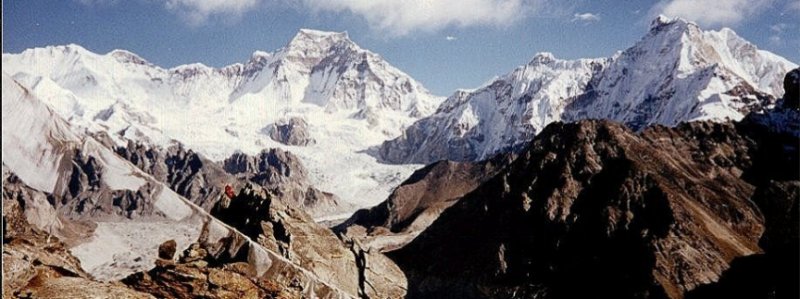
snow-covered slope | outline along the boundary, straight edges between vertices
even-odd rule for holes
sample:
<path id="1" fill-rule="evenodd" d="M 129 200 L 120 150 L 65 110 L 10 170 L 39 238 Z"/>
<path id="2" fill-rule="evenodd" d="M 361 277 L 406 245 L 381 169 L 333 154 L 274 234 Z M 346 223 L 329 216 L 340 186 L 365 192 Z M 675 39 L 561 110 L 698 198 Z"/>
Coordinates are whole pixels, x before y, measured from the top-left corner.
<path id="1" fill-rule="evenodd" d="M 458 91 L 447 99 L 434 114 L 417 122 L 406 130 L 402 136 L 383 145 L 380 153 L 383 158 L 391 162 L 407 163 L 405 162 L 427 163 L 442 159 L 461 160 L 480 160 L 498 152 L 525 145 L 537 133 L 549 123 L 559 120 L 567 104 L 566 99 L 576 97 L 583 93 L 592 76 L 608 63 L 608 59 L 586 59 L 570 61 L 556 59 L 551 53 L 539 53 L 528 63 L 474 91 Z"/>
<path id="2" fill-rule="evenodd" d="M 83 203 L 57 201 L 55 208 L 71 209 L 74 205 L 85 205 L 78 211 L 61 211 L 77 218 L 100 216 L 107 219 L 120 219 L 119 214 L 125 214 L 122 204 L 106 210 L 104 205 L 127 191 L 141 195 L 144 200 L 133 205 L 139 211 L 131 217 L 157 217 L 171 223 L 162 228 L 183 229 L 190 233 L 189 240 L 199 235 L 201 222 L 193 217 L 196 212 L 192 205 L 162 184 L 157 182 L 92 138 L 78 132 L 42 102 L 4 72 L 2 78 L 2 150 L 3 164 L 31 188 L 62 199 L 72 191 L 74 178 L 73 157 L 77 154 L 89 157 L 94 160 L 100 182 L 96 183 L 97 189 L 89 192 L 97 192 L 96 196 Z M 94 274 L 125 275 L 130 272 L 147 268 L 153 260 L 148 252 L 171 236 L 160 236 L 164 238 L 139 239 L 135 248 L 110 248 L 96 247 L 85 255 L 76 254 L 87 271 Z M 105 236 L 118 239 L 125 237 L 116 235 Z M 124 253 L 124 257 L 115 255 Z"/>
<path id="3" fill-rule="evenodd" d="M 403 129 L 419 118 L 431 114 L 443 99 L 434 96 L 406 74 L 390 65 L 378 55 L 359 47 L 349 39 L 346 33 L 333 33 L 303 29 L 284 47 L 273 53 L 255 52 L 247 63 L 218 68 L 195 64 L 166 69 L 152 64 L 130 52 L 118 50 L 100 56 L 76 45 L 30 49 L 18 54 L 3 54 L 3 70 L 54 108 L 57 113 L 74 124 L 92 132 L 105 131 L 119 144 L 132 140 L 165 146 L 176 140 L 214 160 L 222 160 L 236 151 L 255 154 L 265 148 L 282 147 L 300 156 L 309 168 L 312 182 L 323 190 L 333 192 L 345 200 L 365 205 L 381 201 L 415 167 L 384 165 L 368 154 L 368 149 L 400 134 Z M 308 133 L 316 142 L 304 147 L 284 145 L 271 139 L 269 133 L 272 123 L 281 122 L 294 117 L 303 118 L 308 124 Z"/>
<path id="4" fill-rule="evenodd" d="M 574 102 L 563 118 L 569 121 L 587 118 L 603 118 L 617 120 L 637 129 L 653 123 L 675 125 L 682 121 L 703 120 L 739 120 L 750 111 L 772 104 L 783 95 L 783 78 L 796 64 L 769 52 L 760 50 L 728 28 L 717 31 L 702 31 L 696 24 L 680 19 L 670 19 L 662 16 L 653 21 L 650 31 L 639 43 L 623 52 L 592 83 L 592 89 L 581 99 Z"/>
<path id="5" fill-rule="evenodd" d="M 704 31 L 692 22 L 659 16 L 652 24 L 648 33 L 632 47 L 609 58 L 567 61 L 555 59 L 548 53 L 537 54 L 531 62 L 479 89 L 467 92 L 460 91 L 449 97 L 436 113 L 419 121 L 407 129 L 401 137 L 385 142 L 380 149 L 380 155 L 386 161 L 396 163 L 426 163 L 442 159 L 459 160 L 478 160 L 487 158 L 498 152 L 512 150 L 527 142 L 546 125 L 555 121 L 573 121 L 589 118 L 599 118 L 620 121 L 635 129 L 652 124 L 676 125 L 681 122 L 697 120 L 739 120 L 750 111 L 774 104 L 775 99 L 783 94 L 782 81 L 784 74 L 798 65 L 772 53 L 760 50 L 728 29 L 717 31 Z"/>

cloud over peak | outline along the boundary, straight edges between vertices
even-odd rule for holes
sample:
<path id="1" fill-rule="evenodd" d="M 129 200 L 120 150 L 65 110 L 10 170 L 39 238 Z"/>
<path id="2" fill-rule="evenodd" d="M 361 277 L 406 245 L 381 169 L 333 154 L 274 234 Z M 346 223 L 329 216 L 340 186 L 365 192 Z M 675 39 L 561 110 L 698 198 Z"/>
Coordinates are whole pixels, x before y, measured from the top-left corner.
<path id="1" fill-rule="evenodd" d="M 302 0 L 305 6 L 315 11 L 348 12 L 364 18 L 371 27 L 379 31 L 398 36 L 406 35 L 414 31 L 422 31 L 431 32 L 450 26 L 463 27 L 480 25 L 505 26 L 517 21 L 538 8 L 539 0 L 405 0 L 401 1 L 393 0 Z"/>
<path id="2" fill-rule="evenodd" d="M 221 15 L 238 16 L 247 11 L 254 8 L 259 4 L 260 0 L 165 0 L 165 5 L 167 9 L 177 12 L 186 17 L 191 24 L 199 24 L 204 22 L 212 15 Z"/>
<path id="3" fill-rule="evenodd" d="M 725 26 L 736 25 L 751 17 L 755 16 L 763 12 L 774 0 L 667 0 L 659 2 L 654 8 L 654 12 L 676 17 L 680 17 L 706 25 L 720 25 Z"/>
<path id="4" fill-rule="evenodd" d="M 167 9 L 183 17 L 192 25 L 200 25 L 213 16 L 228 16 L 237 17 L 262 5 L 278 5 L 285 4 L 298 10 L 327 13 L 344 13 L 363 18 L 372 29 L 382 33 L 394 36 L 403 36 L 415 31 L 432 32 L 448 27 L 491 26 L 507 26 L 535 12 L 541 7 L 541 3 L 550 0 L 157 0 Z M 85 5 L 112 4 L 119 0 L 75 0 Z"/>

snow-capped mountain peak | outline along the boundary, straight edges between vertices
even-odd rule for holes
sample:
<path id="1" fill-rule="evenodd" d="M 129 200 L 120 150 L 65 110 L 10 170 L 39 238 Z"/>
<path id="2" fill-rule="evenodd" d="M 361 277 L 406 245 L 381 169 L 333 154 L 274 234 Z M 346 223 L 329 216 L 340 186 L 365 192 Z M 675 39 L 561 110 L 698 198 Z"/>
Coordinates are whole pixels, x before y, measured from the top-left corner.
<path id="1" fill-rule="evenodd" d="M 379 201 L 387 195 L 393 185 L 413 170 L 413 166 L 380 165 L 367 151 L 385 140 L 399 135 L 403 129 L 419 118 L 431 114 L 443 99 L 432 95 L 418 82 L 377 55 L 356 45 L 347 34 L 303 29 L 286 46 L 271 53 L 256 50 L 245 62 L 215 69 L 199 63 L 166 68 L 153 65 L 134 53 L 117 49 L 101 56 L 76 45 L 59 46 L 27 50 L 18 54 L 3 54 L 3 70 L 19 81 L 66 119 L 91 132 L 106 131 L 118 144 L 125 145 L 128 139 L 167 147 L 175 140 L 215 160 L 223 160 L 237 150 L 255 155 L 265 148 L 278 147 L 289 149 L 308 165 L 312 183 L 347 200 L 363 205 Z M 308 124 L 308 135 L 317 142 L 304 147 L 285 145 L 272 139 L 269 128 L 290 118 L 301 118 Z"/>
<path id="2" fill-rule="evenodd" d="M 676 17 L 671 17 L 661 14 L 656 17 L 650 22 L 650 31 L 658 30 L 668 25 L 676 25 L 684 27 L 690 25 L 697 26 L 696 23 L 688 21 L 682 18 Z"/>
<path id="3" fill-rule="evenodd" d="M 556 58 L 554 54 L 550 52 L 540 52 L 535 54 L 528 64 L 528 65 L 547 64 L 552 62 L 556 60 Z"/>
<path id="4" fill-rule="evenodd" d="M 144 65 L 155 66 L 150 63 L 136 54 L 133 53 L 126 50 L 119 49 L 115 49 L 105 55 L 109 55 L 115 58 L 122 63 L 131 63 L 135 64 Z"/>
<path id="5" fill-rule="evenodd" d="M 446 100 L 434 114 L 415 123 L 398 138 L 384 143 L 380 151 L 382 159 L 397 163 L 427 163 L 443 159 L 464 161 L 485 159 L 499 152 L 513 150 L 526 143 L 547 124 L 556 121 L 573 121 L 590 118 L 616 120 L 638 130 L 650 124 L 676 125 L 681 122 L 696 120 L 739 120 L 747 113 L 771 106 L 783 93 L 782 76 L 798 65 L 781 57 L 758 48 L 740 37 L 732 30 L 704 31 L 695 23 L 679 18 L 660 16 L 652 21 L 649 31 L 635 45 L 608 58 L 600 59 L 558 60 L 550 53 L 538 53 L 526 64 L 474 91 L 458 91 Z"/>
<path id="6" fill-rule="evenodd" d="M 317 48 L 325 50 L 336 44 L 345 43 L 356 45 L 349 37 L 348 32 L 333 32 L 316 30 L 303 28 L 298 31 L 298 32 L 286 46 L 290 48 L 294 47 L 305 48 Z"/>
<path id="7" fill-rule="evenodd" d="M 311 68 L 327 57 L 349 51 L 355 52 L 362 51 L 349 37 L 346 32 L 330 32 L 307 29 L 300 29 L 299 31 L 286 46 L 276 52 L 276 57 L 301 63 L 305 66 Z"/>

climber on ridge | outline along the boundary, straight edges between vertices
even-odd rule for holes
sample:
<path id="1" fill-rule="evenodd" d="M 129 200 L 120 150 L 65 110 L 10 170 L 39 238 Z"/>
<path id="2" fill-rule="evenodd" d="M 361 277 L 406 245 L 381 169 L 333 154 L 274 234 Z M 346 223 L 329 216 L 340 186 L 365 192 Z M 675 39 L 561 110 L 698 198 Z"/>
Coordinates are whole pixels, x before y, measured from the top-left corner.
<path id="1" fill-rule="evenodd" d="M 225 186 L 225 191 L 224 191 L 226 196 L 232 200 L 235 195 L 234 191 L 232 187 L 233 186 L 228 185 Z"/>

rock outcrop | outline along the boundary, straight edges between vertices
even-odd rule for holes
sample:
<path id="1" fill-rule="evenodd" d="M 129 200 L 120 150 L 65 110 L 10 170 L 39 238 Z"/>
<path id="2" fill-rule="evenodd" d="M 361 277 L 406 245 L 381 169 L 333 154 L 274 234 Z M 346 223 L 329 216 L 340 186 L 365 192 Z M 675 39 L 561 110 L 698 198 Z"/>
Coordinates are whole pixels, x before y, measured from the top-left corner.
<path id="1" fill-rule="evenodd" d="M 240 153 L 236 153 L 221 163 L 214 162 L 201 155 L 178 144 L 165 149 L 130 142 L 126 147 L 115 147 L 116 153 L 167 185 L 177 193 L 189 199 L 206 210 L 210 210 L 223 194 L 225 185 L 240 188 L 249 182 L 253 182 L 267 189 L 283 202 L 303 209 L 314 216 L 333 214 L 352 209 L 351 205 L 340 201 L 336 195 L 316 189 L 309 181 L 307 171 L 298 157 L 287 151 L 276 149 L 265 150 L 255 157 Z"/>
<path id="2" fill-rule="evenodd" d="M 267 131 L 271 139 L 286 145 L 301 146 L 305 146 L 316 142 L 311 136 L 308 130 L 308 124 L 303 118 L 297 117 L 292 117 L 272 124 L 268 127 Z"/>
<path id="3" fill-rule="evenodd" d="M 740 123 L 695 122 L 672 128 L 657 126 L 649 128 L 638 134 L 622 125 L 605 121 L 582 121 L 572 124 L 555 123 L 547 127 L 513 163 L 445 211 L 431 226 L 404 248 L 388 253 L 403 269 L 409 280 L 409 298 L 497 298 L 520 297 L 556 298 L 683 298 L 688 293 L 719 281 L 738 259 L 771 251 L 769 243 L 782 244 L 791 233 L 792 203 L 780 204 L 788 193 L 762 191 L 775 181 L 798 181 L 798 132 L 776 130 L 764 125 L 763 116 L 749 117 Z M 765 192 L 780 198 L 768 212 L 758 198 Z M 781 289 L 776 281 L 768 290 Z M 772 267 L 757 260 L 764 270 Z M 786 267 L 796 271 L 796 263 Z"/>
<path id="4" fill-rule="evenodd" d="M 213 256 L 199 243 L 195 243 L 185 250 L 177 262 L 170 259 L 158 259 L 154 268 L 146 272 L 137 273 L 123 279 L 124 283 L 139 291 L 151 294 L 159 298 L 207 298 L 212 299 L 221 298 L 273 298 L 278 299 L 303 298 L 299 284 L 291 286 L 283 286 L 266 278 L 256 278 L 255 269 L 249 263 L 220 259 Z"/>
<path id="5" fill-rule="evenodd" d="M 171 189 L 207 210 L 212 208 L 223 192 L 226 185 L 237 186 L 241 185 L 239 181 L 225 172 L 223 168 L 214 162 L 180 144 L 173 145 L 165 149 L 150 147 L 140 143 L 129 142 L 126 147 L 115 147 L 115 152 L 119 155 L 132 163 L 137 167 L 162 182 L 168 185 Z"/>
<path id="6" fill-rule="evenodd" d="M 299 158 L 290 152 L 275 148 L 261 151 L 257 156 L 252 156 L 242 153 L 236 153 L 227 159 L 223 161 L 223 169 L 227 172 L 244 181 L 250 181 L 267 189 L 283 202 L 288 205 L 301 208 L 313 216 L 329 215 L 353 209 L 352 206 L 339 200 L 336 195 L 314 188 L 309 181 L 307 171 Z"/>

